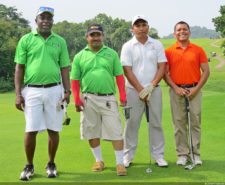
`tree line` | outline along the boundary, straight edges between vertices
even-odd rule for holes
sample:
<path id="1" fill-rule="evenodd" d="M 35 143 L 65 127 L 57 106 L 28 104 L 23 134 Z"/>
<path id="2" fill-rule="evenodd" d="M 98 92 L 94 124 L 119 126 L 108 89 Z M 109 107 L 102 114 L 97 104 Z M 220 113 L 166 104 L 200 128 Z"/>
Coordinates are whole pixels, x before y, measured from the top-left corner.
<path id="1" fill-rule="evenodd" d="M 85 47 L 87 43 L 85 37 L 86 30 L 89 25 L 94 22 L 102 25 L 104 29 L 105 38 L 104 43 L 115 50 L 120 54 L 121 48 L 124 43 L 132 37 L 132 34 L 130 30 L 132 22 L 117 18 L 113 19 L 112 17 L 102 13 L 91 19 L 81 23 L 76 23 L 65 21 L 59 22 L 53 25 L 53 31 L 62 36 L 66 40 L 71 61 L 72 61 L 75 54 Z M 14 85 L 13 81 L 14 77 L 14 70 L 15 66 L 14 59 L 16 47 L 19 40 L 23 35 L 31 31 L 31 28 L 29 24 L 29 21 L 23 18 L 21 13 L 18 13 L 18 10 L 14 7 L 8 7 L 0 3 L 0 65 L 1 63 L 0 72 L 0 93 L 9 91 L 14 89 Z M 223 38 L 225 34 L 225 19 L 224 21 L 225 6 L 221 6 L 221 17 L 214 18 L 213 21 L 216 27 L 217 31 L 220 31 Z M 158 33 L 155 28 L 150 28 L 149 34 L 151 37 L 159 39 Z M 221 23 L 221 19 L 223 20 L 222 25 Z"/>

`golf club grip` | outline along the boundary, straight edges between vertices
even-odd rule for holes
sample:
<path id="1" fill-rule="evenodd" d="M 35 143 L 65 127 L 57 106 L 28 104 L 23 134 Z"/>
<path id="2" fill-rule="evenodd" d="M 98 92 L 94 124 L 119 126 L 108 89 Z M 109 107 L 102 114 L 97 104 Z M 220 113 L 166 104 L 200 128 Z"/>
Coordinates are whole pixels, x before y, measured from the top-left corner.
<path id="1" fill-rule="evenodd" d="M 185 96 L 185 103 L 187 112 L 191 111 L 190 110 L 190 105 L 188 97 Z"/>
<path id="2" fill-rule="evenodd" d="M 149 107 L 147 103 L 145 103 L 145 113 L 147 122 L 149 122 Z"/>

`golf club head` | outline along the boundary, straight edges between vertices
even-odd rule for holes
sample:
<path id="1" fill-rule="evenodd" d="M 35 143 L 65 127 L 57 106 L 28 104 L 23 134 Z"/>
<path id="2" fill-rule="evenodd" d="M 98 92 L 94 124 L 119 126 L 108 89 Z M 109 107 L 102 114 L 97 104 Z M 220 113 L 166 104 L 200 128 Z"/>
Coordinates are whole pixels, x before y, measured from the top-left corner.
<path id="1" fill-rule="evenodd" d="M 68 117 L 64 120 L 63 125 L 69 125 L 71 120 L 72 119 Z"/>
<path id="2" fill-rule="evenodd" d="M 188 170 L 192 170 L 195 166 L 195 164 L 191 164 L 184 167 L 186 168 L 184 169 Z"/>
<path id="3" fill-rule="evenodd" d="M 146 172 L 146 173 L 150 174 L 148 173 L 152 173 L 152 169 L 150 167 L 145 170 Z"/>

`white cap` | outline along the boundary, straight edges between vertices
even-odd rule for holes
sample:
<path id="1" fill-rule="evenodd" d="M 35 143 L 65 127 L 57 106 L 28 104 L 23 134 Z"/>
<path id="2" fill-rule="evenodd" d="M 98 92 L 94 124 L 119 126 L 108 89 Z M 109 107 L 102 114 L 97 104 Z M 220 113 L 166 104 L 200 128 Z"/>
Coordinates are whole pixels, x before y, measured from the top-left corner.
<path id="1" fill-rule="evenodd" d="M 139 20 L 143 20 L 148 23 L 148 18 L 147 20 L 146 16 L 142 15 L 137 15 L 133 17 L 132 22 L 132 27 L 136 21 Z"/>

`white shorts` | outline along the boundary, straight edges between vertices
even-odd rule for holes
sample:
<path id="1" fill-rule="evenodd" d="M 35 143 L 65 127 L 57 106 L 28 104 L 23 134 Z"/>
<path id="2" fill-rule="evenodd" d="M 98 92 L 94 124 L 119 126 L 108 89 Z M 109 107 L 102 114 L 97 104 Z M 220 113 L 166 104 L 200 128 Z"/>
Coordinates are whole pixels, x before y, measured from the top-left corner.
<path id="1" fill-rule="evenodd" d="M 42 131 L 48 129 L 53 131 L 57 131 L 57 132 L 62 130 L 63 115 L 63 111 L 59 105 L 59 104 L 62 99 L 62 88 L 61 84 L 56 86 L 47 88 L 43 88 L 25 87 L 22 92 L 22 94 L 25 100 L 25 108 L 24 110 L 26 122 L 26 126 L 25 131 L 27 132 Z"/>
<path id="2" fill-rule="evenodd" d="M 81 139 L 88 139 L 88 140 L 96 138 L 101 138 L 107 140 L 122 140 L 123 138 L 123 131 L 119 113 L 118 109 L 118 105 L 116 99 L 114 95 L 108 96 L 98 96 L 91 94 L 85 94 L 83 95 L 84 101 L 84 109 L 82 113 L 81 111 L 81 124 L 80 128 L 81 132 Z"/>

